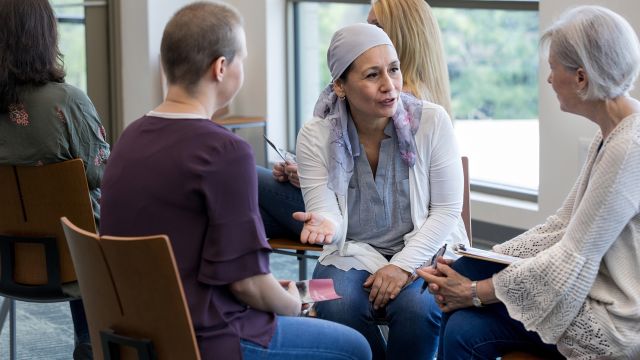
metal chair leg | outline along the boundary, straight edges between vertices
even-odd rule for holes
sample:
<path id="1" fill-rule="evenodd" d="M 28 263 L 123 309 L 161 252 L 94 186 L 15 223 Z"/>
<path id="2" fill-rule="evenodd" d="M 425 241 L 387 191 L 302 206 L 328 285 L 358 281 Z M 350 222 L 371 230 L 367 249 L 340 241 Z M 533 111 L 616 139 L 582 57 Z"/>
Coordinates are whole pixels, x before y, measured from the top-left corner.
<path id="1" fill-rule="evenodd" d="M 5 297 L 0 308 L 0 334 L 6 322 L 7 316 L 9 314 L 9 350 L 10 360 L 16 360 L 16 315 L 15 300 Z"/>
<path id="2" fill-rule="evenodd" d="M 10 308 L 9 312 L 10 320 L 10 335 L 9 333 L 10 339 L 10 360 L 14 360 L 17 358 L 16 355 L 16 307 L 15 300 L 10 299 Z"/>
<path id="3" fill-rule="evenodd" d="M 295 252 L 299 255 L 297 257 L 299 264 L 299 281 L 306 280 L 307 274 L 306 250 L 298 250 Z"/>
<path id="4" fill-rule="evenodd" d="M 8 314 L 10 309 L 10 299 L 8 298 L 4 298 L 1 306 L 0 307 L 0 335 L 1 335 L 3 328 L 4 330 L 4 325 Z"/>

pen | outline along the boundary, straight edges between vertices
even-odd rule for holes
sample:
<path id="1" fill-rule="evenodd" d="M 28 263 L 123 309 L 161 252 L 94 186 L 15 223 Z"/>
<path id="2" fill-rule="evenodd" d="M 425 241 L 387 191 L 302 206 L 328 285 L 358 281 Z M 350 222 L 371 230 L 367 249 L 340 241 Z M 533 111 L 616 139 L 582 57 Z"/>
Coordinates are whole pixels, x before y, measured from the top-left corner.
<path id="1" fill-rule="evenodd" d="M 263 134 L 263 136 L 268 145 L 273 148 L 278 155 L 283 159 L 286 164 L 292 164 L 296 163 L 296 160 L 295 155 L 292 154 L 279 148 Z"/>
<path id="2" fill-rule="evenodd" d="M 447 247 L 447 246 L 446 242 L 431 258 L 428 266 L 432 266 L 435 269 L 437 269 L 437 258 L 444 255 L 445 252 Z M 428 286 L 428 285 L 427 281 L 424 281 L 421 287 L 420 294 L 424 293 Z"/>

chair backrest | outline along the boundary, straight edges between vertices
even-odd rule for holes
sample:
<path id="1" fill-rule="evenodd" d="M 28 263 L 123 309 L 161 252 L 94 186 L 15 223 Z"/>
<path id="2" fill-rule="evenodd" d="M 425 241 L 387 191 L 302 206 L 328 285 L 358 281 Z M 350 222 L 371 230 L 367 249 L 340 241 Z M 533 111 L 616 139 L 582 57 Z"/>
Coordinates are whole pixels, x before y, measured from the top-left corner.
<path id="1" fill-rule="evenodd" d="M 89 326 L 95 359 L 110 359 L 104 351 L 121 352 L 121 359 L 140 359 L 131 346 L 145 347 L 145 339 L 152 345 L 155 356 L 159 359 L 200 359 L 194 331 L 172 250 L 168 238 L 164 235 L 134 238 L 102 237 L 79 229 L 64 217 L 62 222 L 76 270 Z M 123 347 L 114 344 L 128 345 Z"/>
<path id="2" fill-rule="evenodd" d="M 469 170 L 469 161 L 467 156 L 461 156 L 463 170 L 464 180 L 464 189 L 463 206 L 461 215 L 463 219 L 465 226 L 466 231 L 470 244 L 472 244 L 471 214 L 470 211 L 470 193 Z"/>
<path id="3" fill-rule="evenodd" d="M 37 241 L 38 237 L 51 239 L 59 258 L 59 276 L 62 283 L 71 282 L 77 280 L 59 219 L 65 215 L 84 230 L 95 231 L 95 224 L 86 177 L 82 160 L 76 159 L 42 166 L 18 166 L 0 165 L 0 226 L 3 248 L 9 251 L 15 249 L 13 258 L 3 250 L 2 262 L 14 262 L 7 272 L 13 271 L 12 278 L 16 283 L 28 285 L 44 285 L 52 275 L 47 269 L 46 257 L 50 254 L 45 243 Z M 11 243 L 10 247 L 3 247 Z"/>

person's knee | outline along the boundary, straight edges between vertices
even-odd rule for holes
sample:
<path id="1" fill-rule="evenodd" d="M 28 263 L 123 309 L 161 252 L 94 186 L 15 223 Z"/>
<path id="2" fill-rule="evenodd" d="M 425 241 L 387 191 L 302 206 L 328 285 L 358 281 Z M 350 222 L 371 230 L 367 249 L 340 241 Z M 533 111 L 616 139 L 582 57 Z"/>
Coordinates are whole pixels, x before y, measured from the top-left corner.
<path id="1" fill-rule="evenodd" d="M 390 303 L 388 309 L 390 315 L 402 322 L 409 322 L 415 325 L 416 328 L 422 328 L 429 331 L 438 331 L 440 326 L 441 318 L 442 313 L 433 299 L 432 294 L 416 294 L 416 295 L 399 298 L 397 303 Z"/>
<path id="2" fill-rule="evenodd" d="M 474 342 L 475 336 L 483 330 L 476 328 L 472 325 L 470 325 L 469 320 L 464 311 L 455 311 L 450 316 L 442 332 L 442 344 L 444 352 L 455 352 L 469 350 L 469 344 Z"/>
<path id="3" fill-rule="evenodd" d="M 355 359 L 372 359 L 372 353 L 371 348 L 365 337 L 359 332 L 349 327 L 343 326 L 343 329 L 340 333 L 340 341 L 344 341 L 343 346 L 342 352 L 349 354 Z"/>
<path id="4" fill-rule="evenodd" d="M 359 301 L 352 296 L 343 296 L 341 299 L 317 303 L 316 306 L 315 304 L 318 317 L 342 323 L 351 323 L 364 318 L 367 311 L 369 311 L 369 307 L 366 302 Z"/>
<path id="5" fill-rule="evenodd" d="M 269 185 L 273 182 L 275 182 L 275 179 L 273 178 L 271 170 L 265 168 L 260 166 L 256 166 L 256 169 L 258 181 L 258 185 L 259 189 Z"/>

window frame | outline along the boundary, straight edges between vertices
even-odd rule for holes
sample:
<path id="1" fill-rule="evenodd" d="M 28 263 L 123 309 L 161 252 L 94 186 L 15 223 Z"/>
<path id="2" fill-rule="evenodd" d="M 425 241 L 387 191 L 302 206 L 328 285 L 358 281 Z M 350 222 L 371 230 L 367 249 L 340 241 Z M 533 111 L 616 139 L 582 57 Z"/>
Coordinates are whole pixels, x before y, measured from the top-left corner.
<path id="1" fill-rule="evenodd" d="M 289 67 L 288 74 L 289 78 L 288 85 L 288 99 L 294 99 L 288 102 L 288 112 L 287 137 L 290 149 L 295 147 L 297 133 L 301 125 L 296 113 L 300 105 L 300 92 L 296 91 L 300 85 L 300 76 L 299 51 L 296 46 L 300 29 L 298 4 L 307 2 L 316 3 L 370 4 L 371 0 L 287 0 L 287 51 L 288 63 L 294 65 Z M 496 10 L 539 11 L 539 0 L 430 0 L 426 2 L 433 8 L 485 9 Z M 474 192 L 537 203 L 539 190 L 534 190 L 479 180 L 470 179 L 470 190 Z"/>

